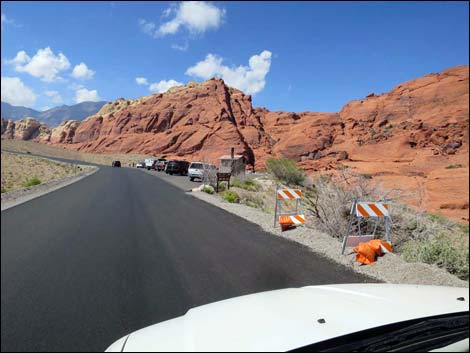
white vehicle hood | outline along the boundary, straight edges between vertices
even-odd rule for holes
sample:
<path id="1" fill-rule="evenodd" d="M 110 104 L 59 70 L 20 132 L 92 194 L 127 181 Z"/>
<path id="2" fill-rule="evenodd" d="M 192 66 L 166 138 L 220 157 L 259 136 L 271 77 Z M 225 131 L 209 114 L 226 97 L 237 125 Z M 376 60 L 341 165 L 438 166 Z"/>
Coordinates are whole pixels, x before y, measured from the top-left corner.
<path id="1" fill-rule="evenodd" d="M 330 285 L 278 290 L 239 297 L 218 302 L 192 309 L 184 316 L 157 324 L 132 333 L 113 344 L 107 351 L 196 351 L 286 351 L 347 334 L 379 326 L 418 318 L 458 312 L 469 311 L 469 301 L 468 288 L 461 288 L 430 286 L 381 284 L 347 284 L 345 285 Z M 456 299 L 463 296 L 464 301 Z M 324 323 L 317 322 L 323 318 Z"/>

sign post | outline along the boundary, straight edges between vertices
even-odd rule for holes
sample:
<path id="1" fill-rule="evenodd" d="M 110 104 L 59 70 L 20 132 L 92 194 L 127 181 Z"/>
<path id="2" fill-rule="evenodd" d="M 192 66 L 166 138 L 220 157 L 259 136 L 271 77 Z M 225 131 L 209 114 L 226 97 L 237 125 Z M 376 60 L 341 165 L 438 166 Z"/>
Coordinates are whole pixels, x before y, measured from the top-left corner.
<path id="1" fill-rule="evenodd" d="M 216 193 L 217 192 L 218 194 L 219 190 L 219 182 L 226 181 L 227 181 L 228 189 L 230 188 L 230 181 L 231 173 L 221 173 L 217 172 Z"/>

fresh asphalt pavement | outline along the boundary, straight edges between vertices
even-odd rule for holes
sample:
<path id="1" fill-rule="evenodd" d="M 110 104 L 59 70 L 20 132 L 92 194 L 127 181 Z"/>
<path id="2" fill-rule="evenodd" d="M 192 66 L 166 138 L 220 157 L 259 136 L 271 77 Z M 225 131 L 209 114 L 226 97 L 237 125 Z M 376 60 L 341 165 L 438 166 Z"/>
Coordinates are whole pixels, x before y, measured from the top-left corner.
<path id="1" fill-rule="evenodd" d="M 182 315 L 193 307 L 246 294 L 289 287 L 338 283 L 367 282 L 371 280 L 311 252 L 299 244 L 265 233 L 260 227 L 189 195 L 161 179 L 135 169 L 102 167 L 98 172 L 76 183 L 2 212 L 1 217 L 1 351 L 102 351 L 117 339 L 137 329 Z"/>

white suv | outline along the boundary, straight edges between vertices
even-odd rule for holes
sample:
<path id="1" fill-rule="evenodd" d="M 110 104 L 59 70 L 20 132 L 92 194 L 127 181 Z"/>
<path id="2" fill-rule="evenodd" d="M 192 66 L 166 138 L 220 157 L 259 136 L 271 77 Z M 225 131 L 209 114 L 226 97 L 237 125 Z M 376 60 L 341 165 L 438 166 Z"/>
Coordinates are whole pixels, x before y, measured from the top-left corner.
<path id="1" fill-rule="evenodd" d="M 188 174 L 190 181 L 194 181 L 195 178 L 202 180 L 204 175 L 204 171 L 216 170 L 217 169 L 215 165 L 207 163 L 201 162 L 192 162 L 189 167 L 188 170 Z"/>

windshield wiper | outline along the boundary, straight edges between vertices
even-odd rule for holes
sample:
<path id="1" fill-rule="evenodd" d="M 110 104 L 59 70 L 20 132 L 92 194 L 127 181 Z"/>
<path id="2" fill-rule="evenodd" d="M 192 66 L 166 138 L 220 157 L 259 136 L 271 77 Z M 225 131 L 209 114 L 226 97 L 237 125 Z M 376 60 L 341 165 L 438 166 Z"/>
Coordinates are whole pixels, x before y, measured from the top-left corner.
<path id="1" fill-rule="evenodd" d="M 332 352 L 358 351 L 363 352 L 380 352 L 384 351 L 393 352 L 407 352 L 428 351 L 446 346 L 465 339 L 469 337 L 469 312 L 459 312 L 461 313 L 448 314 L 417 319 L 382 326 L 342 336 L 292 350 L 292 352 L 304 352 L 309 351 Z"/>

